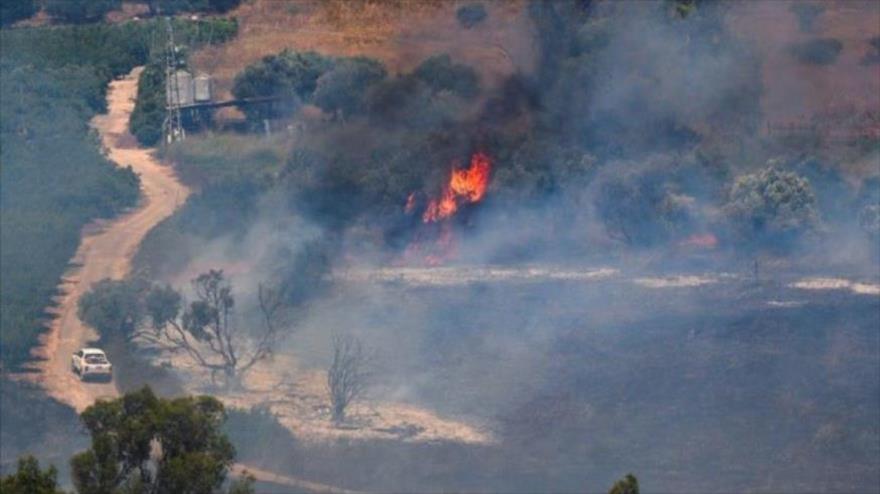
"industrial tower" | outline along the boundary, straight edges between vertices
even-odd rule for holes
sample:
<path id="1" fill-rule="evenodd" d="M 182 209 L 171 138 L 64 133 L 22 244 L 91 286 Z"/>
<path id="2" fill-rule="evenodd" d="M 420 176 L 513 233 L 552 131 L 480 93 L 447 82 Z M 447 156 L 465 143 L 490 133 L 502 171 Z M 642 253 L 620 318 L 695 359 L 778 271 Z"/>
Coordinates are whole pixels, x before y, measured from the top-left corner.
<path id="1" fill-rule="evenodd" d="M 178 49 L 174 42 L 173 28 L 170 16 L 166 18 L 166 29 L 167 33 L 165 63 L 166 103 L 166 115 L 163 127 L 166 145 L 167 144 L 185 139 L 185 131 L 182 124 L 181 113 L 180 109 L 181 99 L 180 89 L 176 72 L 179 68 Z"/>

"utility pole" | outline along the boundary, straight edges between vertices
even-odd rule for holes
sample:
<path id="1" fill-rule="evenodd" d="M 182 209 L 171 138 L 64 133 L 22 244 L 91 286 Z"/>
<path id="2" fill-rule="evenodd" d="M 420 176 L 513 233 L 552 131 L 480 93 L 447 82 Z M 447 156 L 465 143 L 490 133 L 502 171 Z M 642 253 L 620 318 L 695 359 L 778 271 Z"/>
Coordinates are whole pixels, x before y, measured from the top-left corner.
<path id="1" fill-rule="evenodd" d="M 170 16 L 166 18 L 166 29 L 167 33 L 165 61 L 166 105 L 166 115 L 164 124 L 165 142 L 168 144 L 185 139 L 185 131 L 182 124 L 180 105 L 181 101 L 179 83 L 176 73 L 179 67 L 179 62 L 177 58 L 177 53 L 178 49 L 174 42 L 173 28 Z"/>

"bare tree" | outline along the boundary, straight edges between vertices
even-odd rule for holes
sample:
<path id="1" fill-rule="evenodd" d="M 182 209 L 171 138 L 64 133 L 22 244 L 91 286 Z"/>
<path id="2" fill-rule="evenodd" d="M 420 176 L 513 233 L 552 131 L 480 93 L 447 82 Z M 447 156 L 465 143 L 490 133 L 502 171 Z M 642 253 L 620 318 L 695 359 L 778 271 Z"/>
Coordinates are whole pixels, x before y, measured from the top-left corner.
<path id="1" fill-rule="evenodd" d="M 337 336 L 333 336 L 333 359 L 327 373 L 327 383 L 331 404 L 333 421 L 338 424 L 344 421 L 347 408 L 352 402 L 361 397 L 366 388 L 369 378 L 367 369 L 368 359 L 360 341 L 352 336 Z"/>
<path id="2" fill-rule="evenodd" d="M 241 338 L 243 332 L 232 317 L 235 304 L 231 286 L 224 276 L 222 270 L 211 270 L 193 279 L 192 284 L 196 299 L 184 308 L 182 296 L 170 286 L 152 288 L 146 298 L 146 309 L 152 322 L 151 326 L 138 332 L 137 336 L 171 351 L 183 351 L 201 367 L 211 370 L 212 382 L 218 372 L 223 374 L 227 386 L 240 383 L 240 377 L 259 361 L 270 356 L 278 335 L 278 328 L 285 307 L 279 290 L 260 285 L 258 291 L 258 300 L 262 318 L 262 329 L 251 346 Z"/>

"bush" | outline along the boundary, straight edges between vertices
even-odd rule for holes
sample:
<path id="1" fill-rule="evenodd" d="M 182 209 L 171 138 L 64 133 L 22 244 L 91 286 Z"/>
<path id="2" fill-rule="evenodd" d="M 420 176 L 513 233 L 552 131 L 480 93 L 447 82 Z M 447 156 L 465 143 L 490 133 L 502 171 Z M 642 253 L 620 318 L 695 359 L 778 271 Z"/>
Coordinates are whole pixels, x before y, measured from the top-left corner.
<path id="1" fill-rule="evenodd" d="M 309 100 L 316 88 L 318 78 L 335 66 L 334 60 L 313 52 L 296 52 L 285 50 L 277 55 L 271 55 L 250 66 L 235 76 L 232 93 L 238 99 L 260 97 L 280 96 L 288 99 L 288 101 L 270 105 L 248 105 L 240 108 L 250 121 L 259 121 L 265 118 L 272 118 L 289 114 L 296 108 L 295 101 Z"/>
<path id="2" fill-rule="evenodd" d="M 421 63 L 414 71 L 412 75 L 416 78 L 424 82 L 435 91 L 446 90 L 466 98 L 470 98 L 476 95 L 479 90 L 478 76 L 471 67 L 461 64 L 453 64 L 448 54 L 443 54 L 430 57 Z"/>
<path id="3" fill-rule="evenodd" d="M 663 169 L 651 172 L 626 174 L 609 178 L 601 183 L 595 205 L 609 235 L 631 246 L 648 246 L 668 239 L 676 232 L 685 228 L 690 220 L 689 211 L 689 197 L 675 193 L 674 186 L 666 181 L 666 175 Z"/>
<path id="4" fill-rule="evenodd" d="M 383 65 L 379 61 L 361 57 L 340 60 L 332 69 L 317 78 L 313 100 L 316 105 L 326 112 L 347 115 L 358 113 L 363 110 L 365 93 L 371 86 L 383 80 L 387 74 Z"/>
<path id="5" fill-rule="evenodd" d="M 809 181 L 792 172 L 781 171 L 771 166 L 757 173 L 745 175 L 737 178 L 731 189 L 725 212 L 732 225 L 745 241 L 778 242 L 784 247 L 786 242 L 818 226 L 818 215 L 816 205 L 816 199 Z"/>
<path id="6" fill-rule="evenodd" d="M 130 131 L 142 145 L 152 146 L 159 142 L 163 134 L 163 125 L 166 111 L 165 84 L 164 69 L 161 65 L 154 63 L 148 65 L 139 76 L 137 98 L 134 109 L 130 117 L 129 126 Z"/>
<path id="7" fill-rule="evenodd" d="M 838 56 L 842 50 L 843 46 L 839 40 L 831 38 L 823 38 L 819 39 L 814 39 L 801 43 L 797 43 L 791 46 L 790 51 L 792 55 L 802 63 L 817 65 L 830 65 L 835 63 Z"/>
<path id="8" fill-rule="evenodd" d="M 456 16 L 460 24 L 467 29 L 469 29 L 484 21 L 488 15 L 484 6 L 478 3 L 464 5 L 456 10 Z"/>

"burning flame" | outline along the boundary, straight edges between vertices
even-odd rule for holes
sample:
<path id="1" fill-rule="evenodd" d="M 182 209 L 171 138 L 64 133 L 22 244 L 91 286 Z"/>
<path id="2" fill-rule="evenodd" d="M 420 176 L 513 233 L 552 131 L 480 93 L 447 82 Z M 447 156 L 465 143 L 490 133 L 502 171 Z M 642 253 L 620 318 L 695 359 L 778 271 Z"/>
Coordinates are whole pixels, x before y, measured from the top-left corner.
<path id="1" fill-rule="evenodd" d="M 490 158 L 485 153 L 477 152 L 471 156 L 470 166 L 465 169 L 453 169 L 449 182 L 444 188 L 439 198 L 431 199 L 422 217 L 425 223 L 437 222 L 450 217 L 454 215 L 461 204 L 474 203 L 479 202 L 485 196 L 488 185 L 491 168 Z"/>
<path id="2" fill-rule="evenodd" d="M 455 215 L 462 205 L 477 203 L 485 197 L 491 172 L 491 159 L 487 154 L 480 152 L 472 154 L 469 166 L 465 168 L 453 167 L 448 183 L 444 187 L 439 196 L 429 201 L 422 215 L 423 224 L 439 223 L 439 231 L 427 232 L 434 238 L 431 244 L 423 244 L 424 232 L 417 232 L 415 241 L 407 249 L 405 257 L 416 255 L 423 256 L 425 262 L 430 265 L 437 265 L 454 255 L 456 248 L 451 225 L 445 220 Z M 416 193 L 411 193 L 407 198 L 404 213 L 411 214 L 416 210 L 418 203 Z"/>

